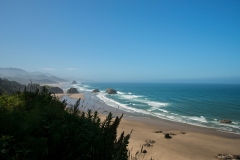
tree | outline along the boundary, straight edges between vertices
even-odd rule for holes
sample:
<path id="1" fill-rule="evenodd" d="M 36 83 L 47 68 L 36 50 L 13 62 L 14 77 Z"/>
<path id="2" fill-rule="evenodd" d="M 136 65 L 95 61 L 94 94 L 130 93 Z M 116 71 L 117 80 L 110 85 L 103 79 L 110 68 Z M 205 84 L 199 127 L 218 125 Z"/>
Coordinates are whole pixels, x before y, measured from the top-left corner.
<path id="1" fill-rule="evenodd" d="M 100 160 L 121 160 L 128 159 L 128 152 L 127 147 L 129 142 L 130 134 L 125 135 L 124 132 L 117 139 L 117 129 L 122 117 L 113 118 L 111 112 L 102 123 L 97 112 L 93 112 L 90 110 L 83 112 L 79 110 L 80 99 L 75 103 L 73 110 L 66 109 L 66 101 L 60 101 L 44 88 L 41 92 L 38 88 L 35 92 L 26 91 L 15 93 L 11 95 L 4 94 L 0 95 L 0 157 L 3 159 L 59 159 L 63 160 L 67 159 Z"/>

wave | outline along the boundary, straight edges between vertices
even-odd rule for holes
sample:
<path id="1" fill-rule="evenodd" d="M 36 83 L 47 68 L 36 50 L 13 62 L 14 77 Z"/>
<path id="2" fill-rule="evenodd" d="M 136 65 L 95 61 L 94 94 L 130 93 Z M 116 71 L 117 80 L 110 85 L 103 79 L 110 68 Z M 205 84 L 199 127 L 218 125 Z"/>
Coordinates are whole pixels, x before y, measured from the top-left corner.
<path id="1" fill-rule="evenodd" d="M 232 124 L 225 123 L 221 123 L 217 121 L 212 121 L 210 122 L 216 125 L 219 125 L 221 127 L 229 127 L 237 129 L 240 129 L 240 127 L 239 124 L 238 126 L 236 122 L 232 122 Z"/>
<path id="2" fill-rule="evenodd" d="M 127 104 L 123 104 L 116 101 L 105 96 L 107 94 L 97 94 L 96 96 L 102 100 L 103 100 L 104 103 L 112 107 L 121 109 L 128 112 L 134 113 L 138 112 L 136 113 L 141 113 L 149 115 L 149 113 L 148 112 L 144 110 L 131 107 L 130 108 Z"/>
<path id="3" fill-rule="evenodd" d="M 71 86 L 77 88 L 79 92 L 83 92 L 87 91 L 91 92 L 93 90 L 88 88 L 90 87 L 86 87 L 87 85 L 85 87 L 85 85 L 74 84 Z"/>
<path id="4" fill-rule="evenodd" d="M 205 123 L 207 123 L 207 121 L 205 117 L 203 116 L 198 117 L 195 116 L 191 117 L 185 117 L 191 120 L 197 121 Z"/>
<path id="5" fill-rule="evenodd" d="M 97 97 L 108 105 L 115 108 L 119 108 L 121 110 L 132 113 L 139 113 L 148 116 L 152 116 L 168 120 L 182 123 L 186 123 L 192 125 L 210 128 L 215 128 L 216 130 L 233 133 L 238 134 L 240 133 L 240 122 L 236 121 L 232 122 L 232 124 L 227 124 L 219 123 L 219 118 L 211 117 L 213 118 L 207 118 L 207 116 L 203 114 L 201 114 L 205 116 L 197 116 L 193 115 L 189 116 L 183 115 L 185 114 L 184 112 L 174 113 L 167 108 L 172 105 L 169 103 L 156 101 L 155 102 L 153 98 L 143 95 L 138 95 L 138 94 L 127 91 L 118 91 L 118 94 L 114 95 L 109 95 L 105 93 L 105 90 L 100 90 L 100 93 L 96 94 L 96 98 Z M 90 86 L 86 85 L 73 85 L 76 87 L 81 91 L 92 91 Z"/>
<path id="6" fill-rule="evenodd" d="M 129 91 L 127 95 L 125 92 L 119 92 L 118 90 L 118 94 L 114 95 L 111 96 L 115 96 L 118 99 L 122 100 L 125 99 L 132 103 L 137 102 L 139 106 L 145 106 L 140 104 L 143 103 L 141 104 L 145 104 L 149 106 L 157 108 L 161 107 L 165 107 L 169 105 L 169 103 L 165 103 L 161 102 L 151 101 L 147 99 L 145 99 L 145 96 L 141 95 L 134 95 L 130 92 Z M 163 111 L 167 112 L 166 110 Z M 107 96 L 106 94 L 105 97 Z M 126 100 L 125 102 L 127 102 Z"/>
<path id="7" fill-rule="evenodd" d="M 152 101 L 146 101 L 142 102 L 145 103 L 149 105 L 149 106 L 158 107 L 164 107 L 170 105 L 168 103 L 164 103 Z"/>
<path id="8" fill-rule="evenodd" d="M 240 124 L 240 122 L 231 122 L 234 124 Z"/>
<path id="9" fill-rule="evenodd" d="M 151 108 L 146 110 L 142 109 L 135 108 L 134 106 L 139 106 L 139 104 L 134 104 L 136 103 L 131 102 L 128 104 L 124 104 L 112 99 L 113 98 L 108 98 L 106 93 L 100 93 L 96 95 L 99 99 L 103 100 L 106 104 L 111 106 L 115 108 L 118 108 L 131 113 L 139 113 L 143 114 L 160 118 L 173 121 L 179 122 L 186 123 L 199 126 L 205 126 L 197 122 L 203 123 L 207 123 L 207 121 L 205 117 L 201 116 L 201 117 L 192 116 L 186 117 L 188 116 L 179 116 L 178 114 L 170 113 L 166 110 L 165 110 L 160 107 L 165 107 L 169 105 L 169 103 L 165 103 L 153 101 L 142 99 L 134 100 L 138 102 L 148 104 L 146 105 L 151 106 Z M 132 100 L 133 95 L 127 95 L 123 93 L 125 92 L 121 92 L 121 95 L 113 95 L 116 97 L 118 96 L 118 98 L 123 99 L 130 99 Z M 161 113 L 156 113 L 157 109 L 159 111 L 161 111 Z M 129 101 L 124 101 L 127 102 Z"/>
<path id="10" fill-rule="evenodd" d="M 168 111 L 161 109 L 158 108 L 158 110 L 163 112 L 168 113 Z"/>
<path id="11" fill-rule="evenodd" d="M 132 99 L 130 100 L 134 99 L 137 99 L 142 97 L 144 96 L 136 95 L 129 95 L 123 94 L 118 96 L 120 97 L 118 98 L 123 99 Z"/>
<path id="12" fill-rule="evenodd" d="M 117 94 L 124 95 L 126 93 L 118 91 L 117 90 Z"/>
<path id="13" fill-rule="evenodd" d="M 133 95 L 133 97 L 138 98 L 144 97 L 145 96 L 137 95 Z"/>

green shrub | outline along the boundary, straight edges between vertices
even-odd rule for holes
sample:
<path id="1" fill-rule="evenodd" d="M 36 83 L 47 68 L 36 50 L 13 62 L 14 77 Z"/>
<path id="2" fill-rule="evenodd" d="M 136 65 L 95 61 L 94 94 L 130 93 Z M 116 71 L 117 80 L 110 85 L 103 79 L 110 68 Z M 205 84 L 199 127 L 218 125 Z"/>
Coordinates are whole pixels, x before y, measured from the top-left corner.
<path id="1" fill-rule="evenodd" d="M 117 128 L 123 116 L 113 119 L 111 112 L 102 123 L 97 112 L 92 113 L 90 110 L 85 113 L 78 110 L 80 98 L 76 103 L 72 109 L 66 109 L 66 101 L 60 101 L 45 89 L 41 91 L 37 90 L 34 92 L 25 91 L 21 93 L 20 92 L 10 95 L 0 95 L 0 159 L 29 159 L 33 160 L 44 159 L 58 159 L 63 160 L 67 159 L 90 160 L 123 160 L 128 159 L 128 152 L 127 147 L 130 134 L 124 135 L 123 132 L 119 138 L 117 138 Z"/>

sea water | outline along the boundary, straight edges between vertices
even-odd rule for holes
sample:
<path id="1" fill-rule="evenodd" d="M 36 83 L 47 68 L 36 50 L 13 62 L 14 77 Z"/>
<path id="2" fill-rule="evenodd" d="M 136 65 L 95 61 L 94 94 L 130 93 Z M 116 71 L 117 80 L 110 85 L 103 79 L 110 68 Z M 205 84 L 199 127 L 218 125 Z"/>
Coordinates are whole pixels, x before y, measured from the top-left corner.
<path id="1" fill-rule="evenodd" d="M 230 132 L 240 134 L 240 85 L 220 84 L 174 84 L 152 83 L 85 83 L 81 84 L 75 85 L 80 92 L 92 91 L 94 89 L 99 89 L 101 92 L 93 96 L 95 96 L 105 103 L 111 106 L 137 115 L 148 116 L 194 125 L 203 127 L 214 128 L 220 131 Z M 114 94 L 110 95 L 105 93 L 108 88 L 116 89 L 118 94 Z M 227 119 L 233 122 L 229 124 L 219 123 L 221 119 Z"/>

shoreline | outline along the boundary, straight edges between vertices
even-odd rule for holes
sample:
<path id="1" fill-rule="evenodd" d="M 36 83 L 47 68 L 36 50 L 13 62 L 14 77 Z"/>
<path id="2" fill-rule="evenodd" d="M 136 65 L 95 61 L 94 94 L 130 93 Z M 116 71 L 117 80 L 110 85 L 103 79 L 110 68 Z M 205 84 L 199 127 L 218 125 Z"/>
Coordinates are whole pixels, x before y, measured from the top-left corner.
<path id="1" fill-rule="evenodd" d="M 140 150 L 142 145 L 146 144 L 146 140 L 148 139 L 156 141 L 153 145 L 152 147 L 143 147 L 147 152 L 145 156 L 146 159 L 150 159 L 151 157 L 156 160 L 158 159 L 171 160 L 176 159 L 181 160 L 204 159 L 204 160 L 217 159 L 217 155 L 220 154 L 230 153 L 231 154 L 239 154 L 240 142 L 240 135 L 236 134 L 218 131 L 214 129 L 191 125 L 178 122 L 175 122 L 157 118 L 130 116 L 132 115 L 119 111 L 121 110 L 116 111 L 116 108 L 103 104 L 95 104 L 96 106 L 101 107 L 105 105 L 104 111 L 100 112 L 99 115 L 101 119 L 104 119 L 110 111 L 114 111 L 112 116 L 119 116 L 124 113 L 123 117 L 120 123 L 118 130 L 118 137 L 123 131 L 127 134 L 133 131 L 130 137 L 129 146 L 129 150 L 132 150 L 133 155 Z M 164 139 L 164 133 L 172 133 L 177 134 L 172 136 L 172 139 Z M 155 133 L 155 131 L 162 131 L 163 133 Z M 185 132 L 185 134 L 181 134 L 181 132 Z M 104 112 L 106 110 L 109 112 Z"/>
<path id="2" fill-rule="evenodd" d="M 94 111 L 98 111 L 101 120 L 105 119 L 109 112 L 113 112 L 112 113 L 114 117 L 119 116 L 123 113 L 124 114 L 119 126 L 118 131 L 118 136 L 124 131 L 125 135 L 129 133 L 133 130 L 132 134 L 131 134 L 128 147 L 132 155 L 135 155 L 136 152 L 140 150 L 142 145 L 145 144 L 147 139 L 157 141 L 150 147 L 143 146 L 143 149 L 148 151 L 147 152 L 144 159 L 150 159 L 151 157 L 156 160 L 159 159 L 170 160 L 174 159 L 183 160 L 202 159 L 206 160 L 213 159 L 217 159 L 217 154 L 240 154 L 239 147 L 240 149 L 240 135 L 238 134 L 231 133 L 219 131 L 215 129 L 198 126 L 177 122 L 167 120 L 158 118 L 150 117 L 141 117 L 140 114 L 129 113 L 125 111 L 112 107 L 106 104 L 93 94 L 89 92 L 82 92 L 78 94 L 71 94 L 75 96 L 72 96 L 68 94 L 63 94 L 61 98 L 68 97 L 68 102 L 73 103 L 77 100 L 80 95 L 86 100 L 81 104 L 85 106 L 83 111 L 87 111 L 88 108 Z M 174 133 L 171 139 L 164 139 L 164 133 Z M 163 133 L 155 133 L 155 131 L 162 131 Z M 185 134 L 181 134 L 181 132 L 185 132 Z"/>
<path id="3" fill-rule="evenodd" d="M 120 116 L 122 112 L 123 114 L 123 118 L 129 121 L 131 121 L 143 123 L 150 125 L 153 125 L 163 130 L 167 130 L 176 129 L 187 132 L 196 132 L 204 134 L 215 135 L 216 135 L 227 138 L 236 139 L 240 139 L 240 134 L 233 133 L 220 131 L 215 129 L 216 128 L 210 128 L 199 126 L 183 123 L 168 120 L 152 117 L 138 117 L 137 115 L 129 114 L 126 112 L 122 111 L 117 114 L 111 111 L 117 110 L 116 109 L 106 105 L 105 111 L 106 110 L 109 112 L 102 112 L 99 114 L 106 116 L 110 111 L 112 112 L 114 116 Z"/>
<path id="4" fill-rule="evenodd" d="M 104 106 L 104 110 L 109 111 L 107 112 L 100 112 L 101 114 L 106 115 L 107 115 L 107 113 L 111 111 L 116 117 L 116 115 L 120 115 L 120 113 L 124 113 L 123 117 L 128 120 L 133 121 L 138 121 L 149 124 L 154 124 L 157 126 L 161 127 L 162 124 L 163 126 L 163 128 L 169 129 L 174 128 L 178 128 L 180 131 L 180 129 L 185 130 L 192 132 L 200 132 L 204 134 L 206 133 L 214 135 L 218 135 L 224 137 L 235 138 L 239 138 L 240 140 L 240 134 L 230 132 L 226 132 L 219 130 L 214 129 L 216 128 L 211 128 L 200 126 L 195 125 L 191 124 L 178 122 L 169 120 L 163 119 L 157 117 L 151 116 L 144 116 L 144 114 L 136 113 L 132 113 L 122 110 L 116 108 L 108 105 L 104 103 L 100 100 L 94 103 L 94 104 L 101 108 Z M 119 114 L 116 114 L 116 110 L 117 112 Z"/>
<path id="5" fill-rule="evenodd" d="M 206 129 L 205 128 L 213 130 L 224 133 L 228 133 L 236 135 L 240 135 L 240 132 L 233 130 L 227 128 L 230 127 L 231 127 L 236 124 L 236 122 L 233 122 L 233 124 L 230 124 L 220 123 L 219 120 L 215 119 L 213 119 L 217 121 L 212 122 L 217 124 L 216 125 L 212 125 L 212 123 L 210 120 L 210 124 L 198 123 L 175 120 L 171 118 L 170 119 L 166 116 L 167 117 L 156 116 L 154 113 L 153 115 L 151 114 L 138 111 L 135 111 L 135 109 L 130 109 L 132 107 L 127 108 L 117 101 L 108 97 L 107 98 L 101 93 L 105 93 L 103 92 L 101 92 L 98 97 L 98 93 L 91 93 L 91 90 L 82 90 L 78 88 L 78 85 L 74 85 L 69 83 L 63 83 L 61 84 L 56 84 L 56 86 L 65 88 L 64 89 L 65 94 L 66 93 L 67 87 L 75 87 L 81 92 L 78 94 L 84 94 L 85 97 L 86 95 L 86 100 L 90 101 L 89 100 L 89 97 L 91 97 L 91 100 L 94 99 L 95 103 L 101 102 L 106 104 L 107 108 L 108 107 L 113 113 L 118 106 L 120 111 L 121 109 L 121 112 L 125 113 L 125 115 L 129 115 L 135 117 L 142 117 L 152 119 L 159 120 L 159 119 L 166 122 L 173 122 L 179 124 L 187 124 L 187 125 L 195 127 L 195 126 Z M 236 125 L 235 127 L 233 126 L 233 128 L 236 128 Z M 75 97 L 71 97 L 69 98 L 73 98 Z M 79 98 L 83 99 L 82 97 Z"/>
<path id="6" fill-rule="evenodd" d="M 126 134 L 130 133 L 132 129 L 133 131 L 130 137 L 128 149 L 131 150 L 131 154 L 135 155 L 136 152 L 140 150 L 142 145 L 146 144 L 146 140 L 148 139 L 156 141 L 151 147 L 144 146 L 143 149 L 147 151 L 144 159 L 150 159 L 151 157 L 156 160 L 160 159 L 169 160 L 176 159 L 181 160 L 204 159 L 204 160 L 217 159 L 217 155 L 220 154 L 230 153 L 231 154 L 239 154 L 240 142 L 240 135 L 229 133 L 221 132 L 213 129 L 207 128 L 176 122 L 161 119 L 153 118 L 144 118 L 133 116 L 125 112 L 112 107 L 105 104 L 100 101 L 95 100 L 90 97 L 86 107 L 85 105 L 84 110 L 91 109 L 99 112 L 99 116 L 103 121 L 110 111 L 114 117 L 119 116 L 123 113 L 124 115 L 122 119 L 118 128 L 118 136 L 124 131 L 125 135 Z M 172 139 L 164 139 L 164 133 L 173 133 L 176 135 L 172 135 Z M 163 133 L 155 133 L 155 131 L 162 131 Z M 181 134 L 181 131 L 185 132 L 185 134 Z M 84 99 L 88 99 L 87 95 Z M 72 100 L 76 100 L 69 97 Z"/>
<path id="7" fill-rule="evenodd" d="M 112 112 L 113 116 L 120 116 L 123 112 L 123 118 L 124 118 L 130 121 L 135 121 L 140 122 L 138 121 L 148 124 L 154 124 L 157 126 L 161 127 L 161 124 L 165 130 L 166 129 L 176 128 L 180 130 L 184 130 L 192 132 L 199 132 L 205 134 L 218 135 L 223 137 L 234 138 L 240 139 L 240 134 L 235 133 L 231 132 L 226 132 L 212 128 L 185 123 L 178 122 L 159 118 L 158 117 L 150 116 L 146 116 L 143 114 L 137 113 L 133 113 L 118 109 L 107 104 L 100 99 L 95 95 L 97 95 L 96 93 L 92 93 L 88 91 L 84 91 L 76 94 L 70 94 L 66 93 L 60 94 L 54 94 L 61 99 L 64 96 L 68 96 L 71 100 L 72 98 L 72 103 L 81 97 L 81 101 L 82 100 L 88 101 L 88 106 L 83 108 L 85 108 L 85 110 L 89 109 L 93 110 L 98 109 L 99 114 L 106 116 L 110 112 Z M 95 106 L 94 108 L 92 107 Z"/>
<path id="8" fill-rule="evenodd" d="M 145 141 L 148 139 L 156 141 L 152 147 L 142 147 L 147 150 L 147 154 L 148 160 L 151 156 L 155 159 L 160 159 L 169 160 L 176 159 L 180 160 L 205 159 L 217 159 L 218 154 L 228 153 L 235 154 L 239 154 L 240 141 L 240 137 L 231 138 L 231 135 L 225 136 L 228 134 L 218 135 L 220 134 L 215 135 L 216 131 L 211 133 L 206 130 L 198 129 L 202 132 L 192 131 L 190 130 L 193 129 L 189 126 L 183 130 L 182 125 L 178 128 L 173 124 L 167 126 L 163 126 L 162 123 L 158 125 L 149 123 L 151 121 L 145 122 L 139 121 L 123 117 L 118 130 L 119 134 L 123 131 L 126 133 L 130 133 L 131 129 L 134 129 L 131 135 L 129 149 L 133 148 L 132 150 L 135 154 L 140 148 L 140 144 L 142 145 L 146 143 Z M 164 139 L 164 133 L 173 133 L 176 135 L 171 135 L 173 139 Z M 155 133 L 155 131 L 162 131 L 163 133 Z M 181 130 L 185 132 L 185 134 L 181 134 Z"/>

